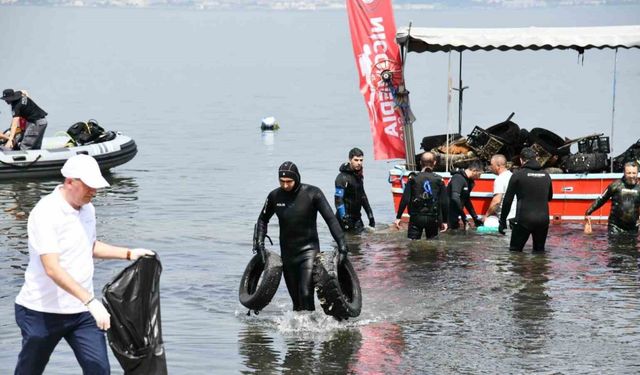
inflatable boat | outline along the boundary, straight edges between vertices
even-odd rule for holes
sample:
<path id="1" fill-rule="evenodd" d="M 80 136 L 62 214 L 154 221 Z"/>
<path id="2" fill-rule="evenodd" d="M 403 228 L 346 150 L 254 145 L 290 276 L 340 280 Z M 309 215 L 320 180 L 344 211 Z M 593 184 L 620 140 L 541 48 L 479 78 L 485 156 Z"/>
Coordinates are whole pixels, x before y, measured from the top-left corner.
<path id="1" fill-rule="evenodd" d="M 85 154 L 93 156 L 98 163 L 102 171 L 106 172 L 112 168 L 123 164 L 134 158 L 137 153 L 136 141 L 116 131 L 114 138 L 107 141 L 71 147 L 64 147 L 69 140 L 69 136 L 44 137 L 42 149 L 36 150 L 24 150 L 6 151 L 0 150 L 0 182 L 5 182 L 16 179 L 51 177 L 61 177 L 60 169 L 69 157 L 78 154 Z"/>

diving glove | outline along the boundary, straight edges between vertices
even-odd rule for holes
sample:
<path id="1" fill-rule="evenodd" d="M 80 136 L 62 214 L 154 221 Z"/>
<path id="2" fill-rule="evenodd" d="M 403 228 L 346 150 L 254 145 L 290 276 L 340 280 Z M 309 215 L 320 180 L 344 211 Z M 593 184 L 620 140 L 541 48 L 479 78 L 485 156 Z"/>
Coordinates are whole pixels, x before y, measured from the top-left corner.
<path id="1" fill-rule="evenodd" d="M 265 248 L 264 243 L 259 243 L 254 247 L 253 252 L 259 255 L 261 260 L 263 264 L 266 263 L 267 251 Z"/>
<path id="2" fill-rule="evenodd" d="M 338 263 L 336 264 L 340 265 L 347 259 L 348 251 L 348 249 L 346 245 L 341 245 L 340 247 L 339 245 L 338 251 L 336 255 L 339 258 L 337 259 Z"/>
<path id="3" fill-rule="evenodd" d="M 499 223 L 498 230 L 499 233 L 503 235 L 506 235 L 506 233 L 505 231 L 507 227 L 506 224 L 506 222 L 501 220 Z"/>
<path id="4" fill-rule="evenodd" d="M 478 217 L 474 217 L 473 220 L 474 224 L 476 228 L 479 227 L 483 226 L 484 224 Z"/>

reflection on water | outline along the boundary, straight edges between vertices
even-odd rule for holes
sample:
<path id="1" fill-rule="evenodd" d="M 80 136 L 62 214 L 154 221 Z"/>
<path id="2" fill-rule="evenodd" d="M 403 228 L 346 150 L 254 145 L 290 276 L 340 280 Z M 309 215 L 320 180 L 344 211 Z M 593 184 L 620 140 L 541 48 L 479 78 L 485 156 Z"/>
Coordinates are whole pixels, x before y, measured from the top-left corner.
<path id="1" fill-rule="evenodd" d="M 292 315 L 288 306 L 267 307 L 265 314 L 245 322 L 240 334 L 240 353 L 248 372 L 345 373 L 415 374 L 428 373 L 576 373 L 602 372 L 602 363 L 607 363 L 607 371 L 614 373 L 631 373 L 638 366 L 632 355 L 640 346 L 640 281 L 638 277 L 638 251 L 636 237 L 608 237 L 604 225 L 592 236 L 584 235 L 578 225 L 552 226 L 548 250 L 541 254 L 508 252 L 508 236 L 475 233 L 444 235 L 433 241 L 407 241 L 404 233 L 382 230 L 348 238 L 351 256 L 363 288 L 363 314 L 347 322 L 322 321 L 317 312 L 304 316 Z M 334 347 L 340 347 L 341 356 L 332 357 Z M 612 363 L 607 361 L 613 357 L 620 359 Z"/>
<path id="2" fill-rule="evenodd" d="M 403 360 L 403 354 L 405 350 L 405 345 L 402 328 L 397 324 L 386 322 L 380 322 L 367 325 L 360 328 L 360 332 L 362 337 L 361 345 L 355 356 L 354 361 L 349 368 L 349 373 L 370 374 L 399 374 L 406 373 L 407 368 L 412 365 Z"/>
<path id="3" fill-rule="evenodd" d="M 354 361 L 354 356 L 361 346 L 361 334 L 358 329 L 338 322 L 318 312 L 286 312 L 284 316 L 273 321 L 257 320 L 248 320 L 245 328 L 238 333 L 239 353 L 243 358 L 243 363 L 247 369 L 243 373 L 320 374 L 327 373 L 346 373 Z"/>
<path id="4" fill-rule="evenodd" d="M 0 224 L 0 240 L 4 244 L 3 251 L 18 251 L 28 255 L 27 242 L 27 229 L 28 215 L 40 199 L 51 192 L 57 185 L 62 184 L 61 180 L 39 180 L 31 181 L 18 180 L 0 184 L 0 207 L 4 207 Z M 99 190 L 93 202 L 96 207 L 109 206 L 116 208 L 116 210 L 97 210 L 98 223 L 107 221 L 114 217 L 131 216 L 137 212 L 137 205 L 136 205 L 138 186 L 134 178 L 128 177 L 118 177 L 114 175 L 106 175 L 111 187 Z"/>
<path id="5" fill-rule="evenodd" d="M 513 321 L 517 328 L 511 340 L 515 348 L 524 353 L 535 353 L 543 347 L 548 330 L 547 321 L 553 312 L 550 303 L 551 298 L 547 293 L 546 284 L 549 279 L 547 274 L 549 270 L 548 259 L 545 254 L 539 254 L 528 256 L 521 253 L 512 253 L 509 259 L 511 263 L 508 270 L 519 276 L 518 285 L 514 285 L 515 292 L 512 296 Z"/>
<path id="6" fill-rule="evenodd" d="M 0 220 L 0 240 L 4 245 L 1 251 L 12 253 L 16 251 L 20 251 L 27 255 L 26 243 L 27 237 L 27 226 L 28 214 L 43 195 L 50 191 L 56 186 L 56 182 L 46 181 L 41 182 L 19 181 L 0 184 L 0 207 L 4 208 L 2 214 L 2 220 Z"/>

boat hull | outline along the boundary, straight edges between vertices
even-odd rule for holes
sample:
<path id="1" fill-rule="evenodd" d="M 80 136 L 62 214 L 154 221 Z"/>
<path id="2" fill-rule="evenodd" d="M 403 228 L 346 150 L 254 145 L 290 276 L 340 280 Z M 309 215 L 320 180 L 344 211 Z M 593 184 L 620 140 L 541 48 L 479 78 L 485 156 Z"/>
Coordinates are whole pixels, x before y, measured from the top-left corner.
<path id="1" fill-rule="evenodd" d="M 78 154 L 88 154 L 95 158 L 103 172 L 107 172 L 112 168 L 123 164 L 134 158 L 137 153 L 137 146 L 134 140 L 119 133 L 114 139 L 106 142 L 69 148 L 61 147 L 36 150 L 20 151 L 0 151 L 0 182 L 7 182 L 17 179 L 24 179 L 54 177 L 61 177 L 60 169 L 69 157 Z"/>
<path id="2" fill-rule="evenodd" d="M 549 205 L 550 219 L 554 222 L 567 222 L 584 220 L 585 211 L 589 208 L 595 199 L 599 197 L 610 183 L 621 178 L 621 173 L 600 173 L 596 174 L 551 174 L 554 197 Z M 477 213 L 481 215 L 487 210 L 493 196 L 493 183 L 496 176 L 492 174 L 483 174 L 477 182 L 471 194 L 471 201 Z M 390 171 L 389 180 L 393 196 L 395 211 L 397 212 L 402 194 L 403 187 L 407 180 L 408 172 L 400 168 L 395 168 Z M 608 202 L 594 213 L 591 217 L 595 222 L 606 222 L 612 204 Z M 450 177 L 450 173 L 439 173 L 447 184 Z M 409 218 L 406 210 L 402 217 Z"/>

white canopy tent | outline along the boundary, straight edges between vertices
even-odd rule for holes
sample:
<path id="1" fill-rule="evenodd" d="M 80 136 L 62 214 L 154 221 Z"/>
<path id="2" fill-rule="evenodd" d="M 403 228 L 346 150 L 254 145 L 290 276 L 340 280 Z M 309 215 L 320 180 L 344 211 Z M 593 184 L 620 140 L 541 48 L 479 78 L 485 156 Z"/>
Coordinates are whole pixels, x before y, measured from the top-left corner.
<path id="1" fill-rule="evenodd" d="M 459 98 L 458 133 L 462 130 L 462 108 L 464 87 L 462 83 L 462 51 L 489 51 L 495 50 L 506 51 L 572 49 L 581 54 L 588 49 L 603 49 L 607 48 L 616 50 L 616 56 L 614 60 L 612 117 L 611 136 L 613 137 L 615 106 L 615 92 L 618 48 L 640 48 L 640 25 L 585 27 L 536 27 L 514 28 L 416 28 L 411 26 L 400 28 L 396 35 L 396 40 L 401 48 L 402 62 L 404 66 L 407 52 L 448 52 L 455 51 L 460 52 L 459 73 L 459 86 L 453 90 L 459 91 Z M 408 148 L 407 165 L 412 167 L 414 163 L 412 158 L 415 151 L 413 144 L 413 132 L 410 124 L 405 124 L 405 142 Z"/>
<path id="2" fill-rule="evenodd" d="M 417 28 L 407 27 L 399 30 L 396 35 L 396 41 L 410 52 L 436 52 L 489 50 L 531 50 L 572 49 L 581 51 L 592 48 L 640 48 L 640 24 L 630 26 L 580 27 L 550 27 L 502 28 L 485 29 L 471 28 Z"/>

